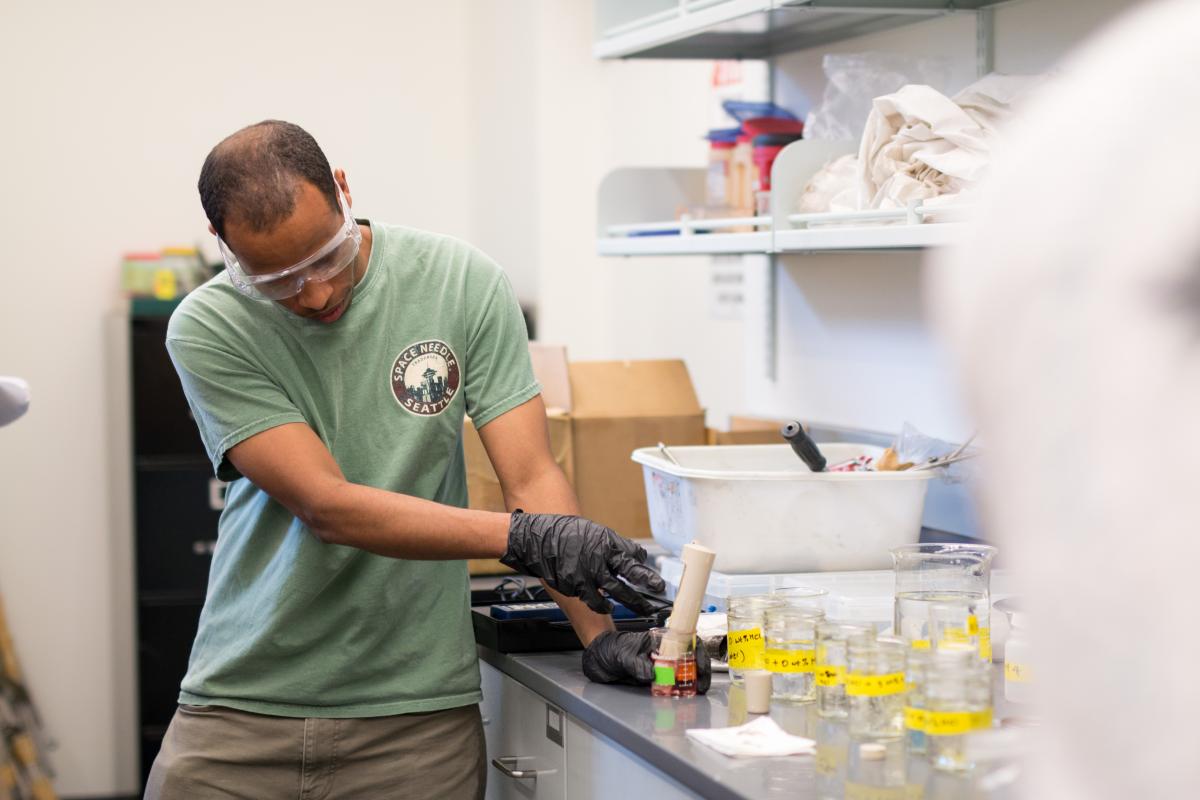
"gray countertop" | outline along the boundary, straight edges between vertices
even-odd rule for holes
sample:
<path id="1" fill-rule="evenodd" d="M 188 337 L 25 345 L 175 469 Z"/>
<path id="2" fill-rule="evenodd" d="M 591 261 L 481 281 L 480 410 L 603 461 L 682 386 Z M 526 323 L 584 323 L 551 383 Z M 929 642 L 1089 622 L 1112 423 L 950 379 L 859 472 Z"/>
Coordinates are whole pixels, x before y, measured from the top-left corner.
<path id="1" fill-rule="evenodd" d="M 902 742 L 889 743 L 885 766 L 890 778 L 885 786 L 859 768 L 844 722 L 820 719 L 813 703 L 787 706 L 773 704 L 771 715 L 787 732 L 817 740 L 817 756 L 734 760 L 693 742 L 685 736 L 686 729 L 734 726 L 748 721 L 743 690 L 730 684 L 726 673 L 715 674 L 709 694 L 691 699 L 653 698 L 647 688 L 594 684 L 581 672 L 580 653 L 500 654 L 480 645 L 480 658 L 544 697 L 596 731 L 603 734 L 698 795 L 715 800 L 769 800 L 773 798 L 834 798 L 882 800 L 1020 797 L 1018 787 L 1008 785 L 981 795 L 979 770 L 963 775 L 933 771 L 923 757 L 906 755 Z M 997 687 L 997 718 L 1006 710 Z M 883 761 L 863 768 L 880 769 Z"/>

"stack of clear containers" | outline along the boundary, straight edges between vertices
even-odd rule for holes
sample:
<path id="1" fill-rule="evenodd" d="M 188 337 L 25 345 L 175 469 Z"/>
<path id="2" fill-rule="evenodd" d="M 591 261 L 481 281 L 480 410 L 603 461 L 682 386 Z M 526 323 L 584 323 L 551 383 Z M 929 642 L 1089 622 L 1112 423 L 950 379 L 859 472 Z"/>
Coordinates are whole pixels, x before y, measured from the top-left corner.
<path id="1" fill-rule="evenodd" d="M 851 736 L 882 738 L 900 738 L 904 731 L 905 685 L 905 660 L 906 642 L 896 637 L 876 637 L 872 634 L 852 636 L 848 641 L 848 670 L 846 678 L 846 692 L 848 703 L 848 725 Z"/>
<path id="2" fill-rule="evenodd" d="M 848 706 L 845 687 L 845 680 L 848 664 L 848 639 L 855 636 L 871 636 L 874 632 L 873 626 L 845 623 L 824 619 L 816 627 L 816 669 L 814 680 L 819 716 L 829 719 L 845 719 L 848 715 Z"/>

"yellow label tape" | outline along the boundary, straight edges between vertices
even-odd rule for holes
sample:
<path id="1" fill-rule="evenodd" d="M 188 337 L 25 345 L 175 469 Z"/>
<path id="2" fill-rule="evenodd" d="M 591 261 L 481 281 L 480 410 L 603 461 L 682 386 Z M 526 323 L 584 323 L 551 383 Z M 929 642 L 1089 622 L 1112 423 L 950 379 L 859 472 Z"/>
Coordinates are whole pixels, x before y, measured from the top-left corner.
<path id="1" fill-rule="evenodd" d="M 835 687 L 844 683 L 846 669 L 844 666 L 822 665 L 818 665 L 815 671 L 815 681 L 818 686 L 829 687 Z"/>
<path id="2" fill-rule="evenodd" d="M 1029 666 L 1022 663 L 1005 661 L 1005 681 L 1023 683 L 1033 681 L 1032 673 Z"/>
<path id="3" fill-rule="evenodd" d="M 943 631 L 943 635 L 941 641 L 942 643 L 965 644 L 969 643 L 972 636 L 977 635 L 961 628 L 948 628 Z"/>
<path id="4" fill-rule="evenodd" d="M 925 715 L 925 724 L 924 731 L 930 736 L 949 736 L 966 734 L 972 730 L 973 721 L 971 712 L 948 712 L 928 711 Z"/>
<path id="5" fill-rule="evenodd" d="M 728 634 L 727 645 L 729 666 L 740 670 L 757 669 L 762 669 L 764 665 L 765 655 L 764 641 L 761 629 L 756 628 L 744 630 L 732 631 Z"/>
<path id="6" fill-rule="evenodd" d="M 950 629 L 944 632 L 942 643 L 953 643 L 958 644 L 970 642 L 970 636 L 977 636 L 979 652 L 982 660 L 992 660 L 992 649 L 990 635 L 990 628 L 980 627 L 976 624 L 976 632 L 969 635 L 961 629 Z M 915 639 L 910 642 L 911 648 L 915 650 L 931 650 L 931 641 L 927 639 Z"/>
<path id="7" fill-rule="evenodd" d="M 930 735 L 941 736 L 962 735 L 972 731 L 991 728 L 993 723 L 993 714 L 992 709 L 970 712 L 938 712 L 906 708 L 906 725 L 911 728 L 923 731 Z M 910 724 L 909 711 L 913 712 L 913 721 L 917 721 L 918 716 L 925 727 L 917 728 Z"/>
<path id="8" fill-rule="evenodd" d="M 904 711 L 905 723 L 905 728 L 923 733 L 926 730 L 928 710 L 906 706 Z"/>
<path id="9" fill-rule="evenodd" d="M 816 662 L 814 650 L 787 650 L 766 648 L 764 661 L 765 668 L 775 673 L 810 673 L 814 671 Z"/>
<path id="10" fill-rule="evenodd" d="M 849 673 L 846 677 L 846 692 L 848 696 L 888 696 L 902 693 L 906 690 L 904 672 L 876 675 L 869 675 L 858 673 Z"/>
<path id="11" fill-rule="evenodd" d="M 847 781 L 844 785 L 843 797 L 847 800 L 921 800 L 924 796 L 924 786 L 915 784 L 902 786 L 875 786 Z"/>

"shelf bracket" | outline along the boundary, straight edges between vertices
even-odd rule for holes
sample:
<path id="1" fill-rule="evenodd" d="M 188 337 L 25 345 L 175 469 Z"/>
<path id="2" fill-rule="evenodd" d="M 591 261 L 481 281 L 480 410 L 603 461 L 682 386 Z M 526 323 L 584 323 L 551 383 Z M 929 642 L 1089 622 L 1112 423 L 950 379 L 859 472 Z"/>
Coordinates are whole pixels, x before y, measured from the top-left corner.
<path id="1" fill-rule="evenodd" d="M 767 258 L 766 279 L 764 289 L 765 298 L 763 320 L 765 326 L 764 337 L 764 376 L 773 383 L 777 378 L 778 329 L 777 320 L 777 311 L 778 259 L 775 254 L 769 254 Z"/>
<path id="2" fill-rule="evenodd" d="M 995 68 L 995 33 L 994 29 L 995 11 L 991 8 L 976 9 L 976 45 L 977 75 L 981 78 L 993 72 Z"/>

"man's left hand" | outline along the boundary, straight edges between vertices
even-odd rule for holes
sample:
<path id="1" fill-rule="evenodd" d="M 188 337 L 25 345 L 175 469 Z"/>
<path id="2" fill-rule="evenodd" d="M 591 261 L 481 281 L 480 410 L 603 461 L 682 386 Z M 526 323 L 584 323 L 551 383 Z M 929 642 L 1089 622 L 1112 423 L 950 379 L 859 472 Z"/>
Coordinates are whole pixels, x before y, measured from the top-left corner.
<path id="1" fill-rule="evenodd" d="M 583 652 L 583 672 L 591 681 L 599 683 L 620 683 L 637 686 L 650 684 L 653 680 L 653 665 L 650 655 L 654 646 L 649 632 L 628 632 L 606 631 L 595 638 Z M 711 683 L 711 662 L 704 646 L 697 636 L 696 660 L 697 672 L 697 693 L 702 694 L 706 693 Z"/>

